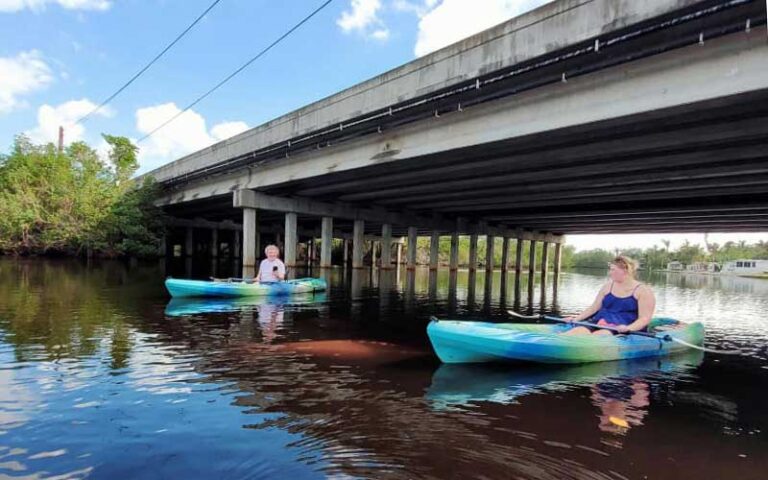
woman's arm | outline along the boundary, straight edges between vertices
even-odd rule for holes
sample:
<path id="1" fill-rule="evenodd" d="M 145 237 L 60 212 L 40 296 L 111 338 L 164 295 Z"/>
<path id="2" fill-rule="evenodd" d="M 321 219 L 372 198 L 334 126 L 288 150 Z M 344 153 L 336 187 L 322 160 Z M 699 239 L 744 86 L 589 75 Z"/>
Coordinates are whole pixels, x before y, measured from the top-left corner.
<path id="1" fill-rule="evenodd" d="M 575 321 L 581 321 L 590 318 L 599 311 L 602 305 L 602 301 L 607 293 L 608 289 L 608 282 L 600 289 L 592 305 L 578 315 L 565 317 L 566 320 Z"/>
<path id="2" fill-rule="evenodd" d="M 649 287 L 644 285 L 638 289 L 637 295 L 638 305 L 638 319 L 629 325 L 628 325 L 627 329 L 633 331 L 637 331 L 645 329 L 649 324 L 652 318 L 655 308 L 656 301 L 653 292 Z"/>

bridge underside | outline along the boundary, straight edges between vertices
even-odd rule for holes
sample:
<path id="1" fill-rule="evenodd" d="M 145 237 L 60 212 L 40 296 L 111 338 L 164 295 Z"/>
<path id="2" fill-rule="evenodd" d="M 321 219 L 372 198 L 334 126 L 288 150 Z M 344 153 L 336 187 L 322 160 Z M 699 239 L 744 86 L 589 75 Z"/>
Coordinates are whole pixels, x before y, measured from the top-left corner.
<path id="1" fill-rule="evenodd" d="M 377 206 L 392 210 L 485 221 L 496 225 L 562 234 L 699 232 L 706 231 L 768 231 L 768 90 L 760 90 L 677 107 L 602 121 L 414 158 L 400 162 L 390 162 L 263 187 L 258 191 L 277 196 L 298 197 L 363 207 Z M 232 207 L 232 193 L 165 206 L 168 214 L 178 217 L 242 221 L 242 211 Z M 262 212 L 258 221 L 282 223 L 283 213 Z M 403 236 L 408 225 L 393 225 L 393 234 Z M 351 230 L 351 223 L 339 218 L 334 227 Z M 320 223 L 320 218 L 299 217 L 300 224 Z M 366 221 L 366 231 L 380 232 L 380 225 Z"/>

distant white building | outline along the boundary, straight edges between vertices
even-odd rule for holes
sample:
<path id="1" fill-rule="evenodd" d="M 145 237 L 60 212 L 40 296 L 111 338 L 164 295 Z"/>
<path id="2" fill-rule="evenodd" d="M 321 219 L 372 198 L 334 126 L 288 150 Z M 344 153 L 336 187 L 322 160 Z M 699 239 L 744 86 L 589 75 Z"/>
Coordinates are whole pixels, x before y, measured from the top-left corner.
<path id="1" fill-rule="evenodd" d="M 677 261 L 672 261 L 667 264 L 667 270 L 670 271 L 682 271 L 684 270 L 684 266 L 681 262 Z"/>
<path id="2" fill-rule="evenodd" d="M 722 273 L 727 274 L 757 274 L 768 273 L 768 260 L 739 259 L 737 260 L 726 262 L 722 269 Z"/>
<path id="3" fill-rule="evenodd" d="M 686 271 L 694 273 L 716 273 L 721 271 L 721 265 L 715 262 L 695 262 L 686 266 Z"/>

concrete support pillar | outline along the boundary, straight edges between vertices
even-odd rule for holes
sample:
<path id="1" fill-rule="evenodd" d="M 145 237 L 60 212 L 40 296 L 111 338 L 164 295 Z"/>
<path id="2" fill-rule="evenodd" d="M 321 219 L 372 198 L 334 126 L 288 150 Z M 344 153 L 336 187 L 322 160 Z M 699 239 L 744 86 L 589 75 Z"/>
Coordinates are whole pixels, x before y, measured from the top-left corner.
<path id="1" fill-rule="evenodd" d="M 371 258 L 371 263 L 372 267 L 377 265 L 377 243 L 375 240 L 371 240 L 370 244 Z"/>
<path id="2" fill-rule="evenodd" d="M 392 233 L 392 228 L 391 224 L 383 224 L 382 227 L 381 250 L 381 269 L 391 269 L 391 255 Z"/>
<path id="3" fill-rule="evenodd" d="M 418 233 L 416 227 L 408 227 L 408 239 L 407 262 L 407 268 L 410 270 L 414 270 L 416 266 L 417 241 Z"/>
<path id="4" fill-rule="evenodd" d="M 430 248 L 430 262 L 429 266 L 430 270 L 437 270 L 438 266 L 439 256 L 439 245 L 440 237 L 439 232 L 433 231 L 431 235 Z"/>
<path id="5" fill-rule="evenodd" d="M 546 278 L 548 271 L 548 263 L 549 243 L 545 241 L 542 244 L 542 252 L 541 269 L 542 279 Z"/>
<path id="6" fill-rule="evenodd" d="M 450 271 L 455 271 L 458 269 L 459 257 L 459 236 L 458 232 L 453 232 L 451 236 L 450 257 L 450 265 L 449 267 Z"/>
<path id="7" fill-rule="evenodd" d="M 211 231 L 211 238 L 210 253 L 212 258 L 217 258 L 218 256 L 219 250 L 218 229 L 214 228 Z"/>
<path id="8" fill-rule="evenodd" d="M 257 218 L 257 210 L 253 208 L 243 208 L 243 221 L 242 225 L 243 229 L 243 240 L 242 249 L 243 267 L 245 272 L 246 267 L 255 267 L 256 263 L 256 245 L 255 238 Z"/>
<path id="9" fill-rule="evenodd" d="M 343 241 L 343 263 L 345 266 L 348 265 L 349 261 L 349 240 L 345 238 Z"/>
<path id="10" fill-rule="evenodd" d="M 396 255 L 397 267 L 399 270 L 401 263 L 402 265 L 402 256 L 403 244 L 404 243 L 400 242 L 396 244 Z"/>
<path id="11" fill-rule="evenodd" d="M 185 239 L 184 256 L 192 256 L 194 253 L 194 229 L 191 227 L 187 227 L 185 234 Z"/>
<path id="12" fill-rule="evenodd" d="M 470 234 L 469 257 L 469 270 L 474 272 L 477 268 L 477 238 L 478 240 L 477 234 Z"/>
<path id="13" fill-rule="evenodd" d="M 520 238 L 516 238 L 516 246 L 515 269 L 515 273 L 518 277 L 520 275 L 522 270 L 523 248 L 523 240 Z"/>
<path id="14" fill-rule="evenodd" d="M 495 241 L 495 237 L 491 235 L 486 235 L 486 271 L 492 272 L 494 268 L 494 259 Z"/>
<path id="15" fill-rule="evenodd" d="M 503 272 L 507 272 L 509 269 L 509 237 L 504 236 L 502 244 L 502 251 L 501 268 Z"/>
<path id="16" fill-rule="evenodd" d="M 555 245 L 554 268 L 554 272 L 555 278 L 559 277 L 561 270 L 562 243 L 556 243 Z"/>
<path id="17" fill-rule="evenodd" d="M 536 240 L 530 240 L 529 257 L 529 273 L 532 277 L 535 273 L 536 253 Z"/>
<path id="18" fill-rule="evenodd" d="M 364 220 L 355 220 L 353 226 L 353 235 L 352 246 L 353 250 L 352 259 L 352 268 L 364 268 L 363 262 L 364 244 L 365 243 L 364 236 Z"/>
<path id="19" fill-rule="evenodd" d="M 333 217 L 323 217 L 321 223 L 321 244 L 320 267 L 325 268 L 331 267 L 332 263 L 331 258 L 332 253 L 333 231 Z"/>
<path id="20" fill-rule="evenodd" d="M 296 265 L 298 240 L 297 221 L 297 214 L 292 212 L 285 213 L 284 252 L 284 262 L 287 267 L 295 267 Z"/>

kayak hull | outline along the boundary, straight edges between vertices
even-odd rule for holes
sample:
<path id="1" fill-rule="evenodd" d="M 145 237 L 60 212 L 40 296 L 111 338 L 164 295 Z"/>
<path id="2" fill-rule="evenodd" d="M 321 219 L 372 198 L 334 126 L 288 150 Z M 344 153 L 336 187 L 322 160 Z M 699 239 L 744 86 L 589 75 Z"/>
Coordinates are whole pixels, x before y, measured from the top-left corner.
<path id="1" fill-rule="evenodd" d="M 680 343 L 635 335 L 588 335 L 570 336 L 560 335 L 572 327 L 564 324 L 555 325 L 477 322 L 449 320 L 434 320 L 428 325 L 427 332 L 437 356 L 445 363 L 474 363 L 516 361 L 543 363 L 584 363 L 664 356 L 690 349 Z M 662 326 L 666 328 L 661 335 L 668 335 L 698 346 L 703 343 L 704 333 L 703 325 L 698 322 L 687 324 L 671 319 L 655 318 L 651 328 Z"/>
<path id="2" fill-rule="evenodd" d="M 231 298 L 242 297 L 277 296 L 323 291 L 328 287 L 323 279 L 315 278 L 304 278 L 272 283 L 254 283 L 192 280 L 168 278 L 164 283 L 171 296 L 175 298 L 192 297 L 227 297 Z"/>

